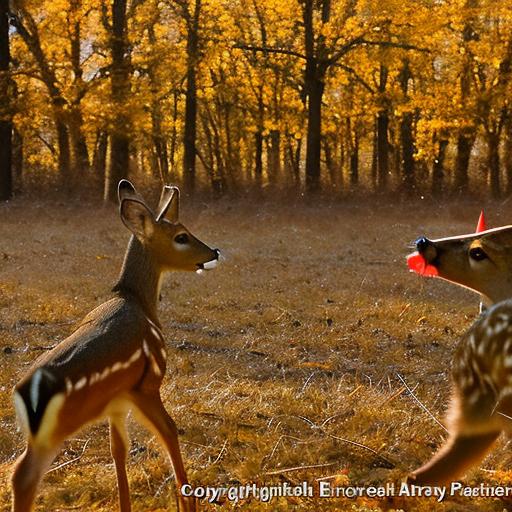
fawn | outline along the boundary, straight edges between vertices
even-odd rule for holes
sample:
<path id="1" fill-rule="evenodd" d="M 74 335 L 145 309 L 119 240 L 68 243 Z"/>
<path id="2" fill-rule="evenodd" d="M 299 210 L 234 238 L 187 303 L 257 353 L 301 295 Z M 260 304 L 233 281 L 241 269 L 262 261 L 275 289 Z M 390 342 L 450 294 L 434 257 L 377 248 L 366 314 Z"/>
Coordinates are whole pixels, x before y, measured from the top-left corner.
<path id="1" fill-rule="evenodd" d="M 12 479 L 13 493 L 13 512 L 23 512 L 31 510 L 39 482 L 65 440 L 85 425 L 105 418 L 109 418 L 111 452 L 115 464 L 121 512 L 130 512 L 131 506 L 126 469 L 128 442 L 125 426 L 126 417 L 130 409 L 157 435 L 169 454 L 179 490 L 187 480 L 178 442 L 177 428 L 161 402 L 160 388 L 166 368 L 166 352 L 157 310 L 162 274 L 172 270 L 206 270 L 216 267 L 220 253 L 217 249 L 212 249 L 196 238 L 178 221 L 179 205 L 179 189 L 167 185 L 163 189 L 156 216 L 128 180 L 121 180 L 118 190 L 121 220 L 132 233 L 118 282 L 113 289 L 114 297 L 96 308 L 86 316 L 76 331 L 37 361 L 33 367 L 14 388 L 14 400 L 18 418 L 28 437 L 27 447 L 16 463 Z M 178 504 L 181 510 L 192 511 L 196 508 L 194 501 L 178 493 Z"/>
<path id="2" fill-rule="evenodd" d="M 445 238 L 431 241 L 423 236 L 416 241 L 417 253 L 410 255 L 408 260 L 410 268 L 424 275 L 439 277 L 471 289 L 483 295 L 490 307 L 476 322 L 463 337 L 454 355 L 452 369 L 453 390 L 448 416 L 449 438 L 441 449 L 429 462 L 412 473 L 407 481 L 416 485 L 439 485 L 452 481 L 484 457 L 501 432 L 512 428 L 512 299 L 512 260 L 510 256 L 512 248 L 512 225 L 462 236 Z"/>

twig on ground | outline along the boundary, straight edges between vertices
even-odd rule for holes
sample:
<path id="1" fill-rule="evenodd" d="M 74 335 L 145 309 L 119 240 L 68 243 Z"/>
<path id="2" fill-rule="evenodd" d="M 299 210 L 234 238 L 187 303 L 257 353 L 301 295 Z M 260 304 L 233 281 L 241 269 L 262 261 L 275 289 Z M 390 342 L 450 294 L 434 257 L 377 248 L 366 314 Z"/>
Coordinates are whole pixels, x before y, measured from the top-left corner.
<path id="1" fill-rule="evenodd" d="M 303 470 L 308 469 L 313 469 L 318 468 L 329 467 L 340 463 L 336 462 L 332 462 L 330 463 L 320 464 L 300 466 L 275 470 L 263 473 L 263 475 L 269 476 L 272 475 L 277 475 L 290 472 Z"/>
<path id="2" fill-rule="evenodd" d="M 397 373 L 397 376 L 402 383 L 410 394 L 411 396 L 422 409 L 428 414 L 430 418 L 434 420 L 436 424 L 438 424 L 444 431 L 448 432 L 448 430 L 430 411 L 416 396 L 413 391 L 409 387 L 406 382 L 401 375 Z"/>
<path id="3" fill-rule="evenodd" d="M 407 303 L 403 308 L 400 313 L 399 312 L 398 318 L 401 318 L 407 311 L 410 308 L 411 304 L 412 303 Z"/>
<path id="4" fill-rule="evenodd" d="M 302 387 L 299 393 L 299 396 L 303 394 L 313 377 L 315 376 L 316 372 L 312 372 L 308 378 L 307 378 Z"/>
<path id="5" fill-rule="evenodd" d="M 71 464 L 80 460 L 84 454 L 87 447 L 89 443 L 90 439 L 87 439 L 82 449 L 82 451 L 80 455 L 72 459 L 60 464 L 57 466 L 48 470 L 46 474 L 47 474 L 51 473 Z"/>
<path id="6" fill-rule="evenodd" d="M 392 468 L 396 468 L 396 464 L 372 448 L 359 442 L 336 436 L 322 430 L 323 433 L 332 439 L 340 441 L 360 448 L 370 452 L 376 456 L 383 461 Z"/>
<path id="7" fill-rule="evenodd" d="M 320 428 L 323 428 L 326 424 L 339 417 L 341 417 L 345 416 L 346 413 L 338 413 L 327 418 L 320 424 Z M 358 389 L 357 387 L 356 390 Z"/>
<path id="8" fill-rule="evenodd" d="M 305 443 L 306 442 L 302 439 L 289 435 L 281 435 L 275 444 L 269 455 L 264 457 L 265 461 L 270 461 L 273 457 L 279 445 L 283 439 L 291 439 L 297 441 L 301 443 Z"/>
<path id="9" fill-rule="evenodd" d="M 388 403 L 392 401 L 397 397 L 407 390 L 408 389 L 404 386 L 403 386 L 399 388 L 399 390 L 394 393 L 389 397 L 384 400 L 381 404 L 381 406 Z"/>
<path id="10" fill-rule="evenodd" d="M 353 391 L 348 394 L 348 397 L 351 397 L 357 393 L 363 386 L 362 384 L 361 384 L 357 386 Z"/>
<path id="11" fill-rule="evenodd" d="M 226 447 L 228 440 L 226 439 L 218 455 L 212 464 L 213 465 L 215 465 L 220 459 L 223 454 L 226 450 Z"/>
<path id="12" fill-rule="evenodd" d="M 323 477 L 316 478 L 315 481 L 319 482 L 320 481 L 330 480 L 333 479 L 341 477 L 345 477 L 348 475 L 341 473 L 337 473 L 339 474 L 330 475 Z"/>

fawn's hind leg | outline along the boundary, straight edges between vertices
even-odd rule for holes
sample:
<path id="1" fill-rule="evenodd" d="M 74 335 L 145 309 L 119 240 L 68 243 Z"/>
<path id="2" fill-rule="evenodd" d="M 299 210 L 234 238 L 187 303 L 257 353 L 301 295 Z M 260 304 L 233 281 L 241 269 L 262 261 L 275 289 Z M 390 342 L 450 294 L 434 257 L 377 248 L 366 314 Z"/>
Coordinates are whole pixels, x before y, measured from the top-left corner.
<path id="1" fill-rule="evenodd" d="M 469 435 L 455 434 L 457 435 L 451 435 L 445 444 L 437 454 L 427 463 L 412 473 L 408 479 L 409 483 L 417 485 L 436 485 L 448 483 L 461 475 L 472 466 L 482 460 L 500 433 L 499 430 L 485 433 Z"/>
<path id="2" fill-rule="evenodd" d="M 39 483 L 55 457 L 58 450 L 54 447 L 50 448 L 44 446 L 40 446 L 31 439 L 28 443 L 26 450 L 18 459 L 15 466 L 12 478 L 13 502 L 12 508 L 13 512 L 27 512 L 31 511 Z"/>

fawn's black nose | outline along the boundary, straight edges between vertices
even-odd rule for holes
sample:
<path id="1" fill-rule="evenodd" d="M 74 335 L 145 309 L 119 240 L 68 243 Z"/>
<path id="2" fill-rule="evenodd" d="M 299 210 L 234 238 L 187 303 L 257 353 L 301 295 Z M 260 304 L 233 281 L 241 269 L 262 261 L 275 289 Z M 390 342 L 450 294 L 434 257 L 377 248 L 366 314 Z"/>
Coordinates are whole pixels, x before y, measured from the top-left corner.
<path id="1" fill-rule="evenodd" d="M 426 250 L 431 244 L 430 240 L 423 236 L 418 238 L 415 242 L 416 248 L 417 250 L 420 254 L 426 251 Z"/>

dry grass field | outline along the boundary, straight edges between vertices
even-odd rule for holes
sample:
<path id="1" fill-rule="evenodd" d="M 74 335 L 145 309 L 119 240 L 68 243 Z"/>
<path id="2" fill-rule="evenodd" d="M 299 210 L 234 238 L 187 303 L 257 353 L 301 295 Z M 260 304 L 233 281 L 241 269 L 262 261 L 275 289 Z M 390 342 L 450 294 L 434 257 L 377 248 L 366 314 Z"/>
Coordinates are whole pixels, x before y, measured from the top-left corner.
<path id="1" fill-rule="evenodd" d="M 404 386 L 401 377 L 434 417 L 442 421 L 449 394 L 449 367 L 458 338 L 476 318 L 478 296 L 438 280 L 425 280 L 408 272 L 404 261 L 410 244 L 420 233 L 436 237 L 473 231 L 480 208 L 476 203 L 360 204 L 354 202 L 307 205 L 249 201 L 183 205 L 182 220 L 200 239 L 222 250 L 226 260 L 213 273 L 170 275 L 164 287 L 160 311 L 169 353 L 167 376 L 163 388 L 164 403 L 179 426 L 186 465 L 192 483 L 205 485 L 268 484 L 330 481 L 333 485 L 398 483 L 405 474 L 427 460 L 446 437 L 442 428 L 422 409 Z M 14 461 L 23 449 L 23 436 L 17 430 L 10 389 L 35 358 L 66 337 L 84 314 L 106 299 L 119 270 L 128 235 L 114 207 L 106 208 L 94 203 L 18 199 L 0 206 L 0 511 L 10 510 L 9 474 Z M 38 511 L 117 510 L 114 467 L 110 458 L 106 423 L 88 427 L 67 442 L 45 478 L 37 500 Z M 205 510 L 241 508 L 245 510 L 379 510 L 502 511 L 512 503 L 498 499 L 451 498 L 438 505 L 434 499 L 313 499 L 280 498 L 266 505 L 252 498 L 239 504 L 206 505 Z M 134 511 L 176 510 L 171 467 L 155 439 L 130 418 L 131 450 L 128 468 Z M 512 450 L 504 437 L 483 464 L 464 478 L 466 483 L 511 484 Z M 498 204 L 488 207 L 489 225 L 512 224 L 512 204 Z"/>

